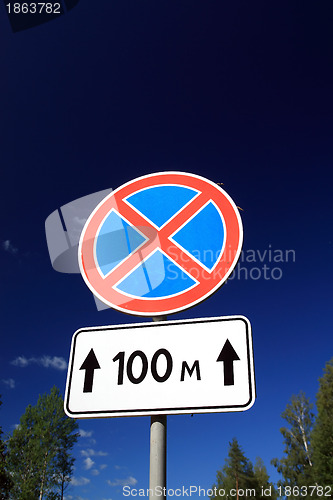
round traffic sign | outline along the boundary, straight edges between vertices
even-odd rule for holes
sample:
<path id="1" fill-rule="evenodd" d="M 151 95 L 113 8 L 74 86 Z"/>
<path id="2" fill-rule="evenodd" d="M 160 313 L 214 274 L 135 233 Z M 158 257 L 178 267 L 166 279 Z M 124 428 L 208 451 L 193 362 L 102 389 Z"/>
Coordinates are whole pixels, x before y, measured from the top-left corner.
<path id="1" fill-rule="evenodd" d="M 154 316 L 175 313 L 197 304 L 217 290 L 227 279 L 237 263 L 241 250 L 243 235 L 241 219 L 236 206 L 228 194 L 216 184 L 198 175 L 179 172 L 161 172 L 140 177 L 123 185 L 108 195 L 94 210 L 87 221 L 81 235 L 79 247 L 79 261 L 81 273 L 88 287 L 98 298 L 111 307 L 127 313 L 142 316 Z"/>

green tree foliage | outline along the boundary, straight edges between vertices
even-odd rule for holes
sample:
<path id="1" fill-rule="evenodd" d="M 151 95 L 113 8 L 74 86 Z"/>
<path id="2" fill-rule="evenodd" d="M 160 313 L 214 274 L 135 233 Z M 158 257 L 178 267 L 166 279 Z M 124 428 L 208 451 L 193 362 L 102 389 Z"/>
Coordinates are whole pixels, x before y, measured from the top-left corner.
<path id="1" fill-rule="evenodd" d="M 263 487 L 267 489 L 271 486 L 267 472 L 262 461 L 258 458 L 255 471 L 250 460 L 246 458 L 235 437 L 229 444 L 229 449 L 228 456 L 222 469 L 217 472 L 216 484 L 213 485 L 214 496 L 212 498 L 234 499 L 239 500 L 239 498 L 254 498 L 259 499 L 263 498 L 270 499 L 268 498 L 276 499 L 276 494 L 273 487 L 270 492 L 266 490 L 265 496 L 263 493 Z"/>
<path id="2" fill-rule="evenodd" d="M 9 498 L 9 493 L 12 486 L 12 482 L 9 474 L 7 470 L 6 458 L 7 452 L 6 445 L 3 439 L 3 432 L 0 426 L 0 499 L 5 500 Z M 0 406 L 2 405 L 2 401 L 0 399 Z"/>
<path id="3" fill-rule="evenodd" d="M 38 403 L 34 407 L 29 405 L 20 420 L 20 424 L 14 431 L 9 441 L 8 465 L 14 484 L 10 497 L 16 500 L 35 500 L 50 499 L 54 500 L 63 499 L 63 493 L 71 478 L 74 460 L 71 456 L 70 452 L 78 438 L 78 424 L 73 420 L 68 418 L 63 411 L 63 402 L 58 389 L 53 387 L 50 393 L 39 396 Z"/>
<path id="4" fill-rule="evenodd" d="M 272 500 L 277 500 L 278 495 L 273 484 L 269 480 L 269 476 L 267 472 L 266 466 L 264 464 L 263 460 L 259 457 L 257 457 L 254 467 L 254 474 L 256 481 L 259 486 L 258 494 L 256 498 L 269 498 Z"/>
<path id="5" fill-rule="evenodd" d="M 323 377 L 319 379 L 319 388 L 316 399 L 318 414 L 316 419 L 312 436 L 314 471 L 315 482 L 320 485 L 327 486 L 333 484 L 333 357 L 325 366 Z"/>
<path id="6" fill-rule="evenodd" d="M 280 431 L 283 435 L 285 447 L 284 452 L 284 457 L 280 460 L 276 458 L 272 460 L 272 464 L 277 468 L 278 472 L 282 474 L 283 480 L 279 482 L 279 486 L 302 487 L 313 483 L 313 454 L 310 439 L 314 420 L 314 416 L 312 412 L 312 405 L 306 397 L 304 393 L 300 392 L 297 396 L 293 396 L 281 416 L 287 421 L 288 427 L 281 428 Z M 288 498 L 291 500 L 295 497 L 291 496 Z M 299 500 L 297 496 L 295 499 Z"/>

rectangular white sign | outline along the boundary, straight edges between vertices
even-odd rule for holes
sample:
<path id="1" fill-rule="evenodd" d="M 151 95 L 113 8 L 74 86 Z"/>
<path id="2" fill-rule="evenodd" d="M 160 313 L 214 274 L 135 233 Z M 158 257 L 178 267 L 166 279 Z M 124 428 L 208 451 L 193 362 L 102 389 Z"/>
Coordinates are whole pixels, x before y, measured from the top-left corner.
<path id="1" fill-rule="evenodd" d="M 67 415 L 73 418 L 89 418 L 152 415 L 159 414 L 175 414 L 241 411 L 249 409 L 255 401 L 255 387 L 251 327 L 249 320 L 242 316 L 225 317 L 156 322 L 79 329 L 73 336 L 68 372 L 64 407 Z"/>

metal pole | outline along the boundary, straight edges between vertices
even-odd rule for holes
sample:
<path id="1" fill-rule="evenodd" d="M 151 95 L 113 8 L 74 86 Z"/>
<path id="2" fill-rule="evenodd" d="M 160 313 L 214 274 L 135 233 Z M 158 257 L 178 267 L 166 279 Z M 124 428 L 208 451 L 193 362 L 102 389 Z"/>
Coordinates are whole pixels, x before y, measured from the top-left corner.
<path id="1" fill-rule="evenodd" d="M 166 499 L 166 449 L 167 427 L 167 415 L 157 415 L 155 416 L 151 416 L 150 435 L 150 466 L 149 489 L 149 499 L 154 500 L 158 498 Z M 163 321 L 167 319 L 166 315 L 165 316 L 153 317 L 153 321 Z"/>

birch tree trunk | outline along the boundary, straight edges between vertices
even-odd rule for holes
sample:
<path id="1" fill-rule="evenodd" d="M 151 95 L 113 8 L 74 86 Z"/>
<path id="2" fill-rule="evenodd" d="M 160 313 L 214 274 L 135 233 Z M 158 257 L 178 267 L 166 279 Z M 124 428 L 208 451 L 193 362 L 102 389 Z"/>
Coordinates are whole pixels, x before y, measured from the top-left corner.
<path id="1" fill-rule="evenodd" d="M 39 500 L 42 500 L 44 491 L 45 478 L 46 474 L 46 469 L 47 461 L 48 451 L 45 452 L 44 461 L 42 475 L 42 479 L 40 491 Z"/>

